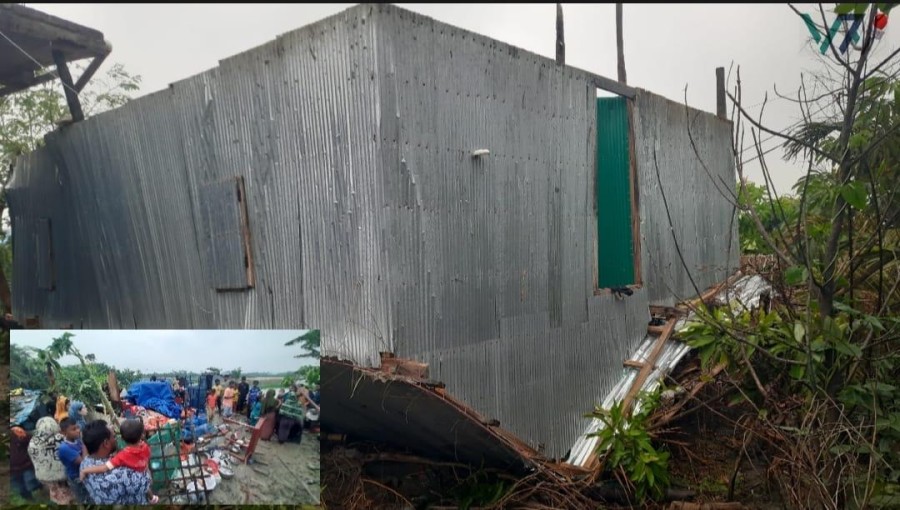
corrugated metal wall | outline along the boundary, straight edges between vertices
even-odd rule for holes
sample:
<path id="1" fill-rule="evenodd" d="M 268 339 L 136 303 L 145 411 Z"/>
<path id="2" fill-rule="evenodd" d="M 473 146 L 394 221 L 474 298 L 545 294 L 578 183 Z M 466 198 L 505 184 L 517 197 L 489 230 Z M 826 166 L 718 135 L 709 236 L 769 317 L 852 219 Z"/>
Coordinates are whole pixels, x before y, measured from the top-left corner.
<path id="1" fill-rule="evenodd" d="M 353 9 L 221 62 L 221 66 L 52 135 L 46 148 L 20 160 L 10 198 L 16 247 L 15 310 L 22 316 L 39 315 L 45 325 L 123 328 L 294 328 L 312 324 L 322 329 L 332 350 L 356 354 L 364 361 L 375 362 L 378 350 L 389 350 L 387 279 L 381 239 L 384 199 L 380 194 L 379 83 L 375 78 L 376 26 L 364 22 L 371 8 Z M 215 292 L 213 282 L 231 268 L 215 267 L 203 247 L 202 188 L 234 176 L 244 177 L 256 274 L 256 289 L 240 292 Z M 53 293 L 36 289 L 30 247 L 36 234 L 31 222 L 39 215 L 52 216 L 59 283 Z"/>
<path id="2" fill-rule="evenodd" d="M 321 328 L 324 353 L 370 365 L 384 349 L 429 362 L 433 378 L 443 380 L 451 392 L 549 455 L 563 456 L 588 423 L 582 416 L 622 375 L 622 364 L 646 334 L 648 294 L 644 289 L 621 301 L 610 295 L 595 296 L 597 224 L 594 199 L 596 93 L 590 75 L 495 41 L 393 7 L 363 5 L 222 62 L 219 67 L 53 135 L 46 148 L 19 161 L 10 201 L 16 242 L 14 306 L 20 316 L 40 315 L 46 326 L 170 328 Z M 245 180 L 256 284 L 250 291 L 216 292 L 205 267 L 211 265 L 204 244 L 203 188 L 238 175 Z M 51 292 L 38 290 L 32 252 L 37 217 L 52 217 L 58 286 Z M 662 103 L 648 96 L 639 100 L 643 137 L 662 132 L 651 121 Z M 659 210 L 642 199 L 643 222 L 660 226 Z M 644 248 L 667 248 L 645 235 Z M 472 159 L 472 150 L 490 149 L 490 156 Z M 676 160 L 686 149 L 665 144 Z"/>
<path id="3" fill-rule="evenodd" d="M 399 354 L 430 363 L 431 377 L 447 382 L 448 390 L 549 455 L 563 456 L 587 424 L 582 415 L 620 377 L 623 362 L 645 334 L 648 316 L 646 295 L 641 291 L 621 302 L 609 295 L 594 297 L 596 224 L 593 189 L 596 149 L 596 89 L 581 75 L 554 62 L 417 15 L 406 13 L 384 19 L 381 69 L 388 70 L 383 77 L 382 101 L 386 152 L 397 171 L 387 171 L 386 191 L 397 196 L 387 245 L 391 266 L 393 338 Z M 487 148 L 491 155 L 472 159 L 471 152 Z"/>
<path id="4" fill-rule="evenodd" d="M 732 124 L 711 114 L 691 109 L 686 111 L 685 105 L 642 91 L 636 97 L 635 129 L 636 155 L 640 193 L 642 260 L 642 275 L 652 304 L 667 305 L 695 296 L 694 283 L 702 293 L 707 288 L 725 279 L 738 268 L 739 260 L 737 221 L 729 193 L 735 190 L 735 176 L 731 142 Z M 673 239 L 665 205 L 667 201 L 678 246 Z M 695 141 L 697 151 L 692 148 L 690 137 Z M 685 265 L 689 268 L 694 284 L 688 276 Z M 684 263 L 678 253 L 680 248 Z"/>

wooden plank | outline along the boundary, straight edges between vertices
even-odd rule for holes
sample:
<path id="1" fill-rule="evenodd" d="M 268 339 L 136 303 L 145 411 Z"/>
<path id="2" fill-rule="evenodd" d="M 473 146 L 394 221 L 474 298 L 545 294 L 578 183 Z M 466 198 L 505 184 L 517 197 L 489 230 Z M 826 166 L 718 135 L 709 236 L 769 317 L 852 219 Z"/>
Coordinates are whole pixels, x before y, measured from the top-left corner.
<path id="1" fill-rule="evenodd" d="M 677 318 L 671 318 L 667 323 L 664 332 L 655 342 L 648 356 L 628 392 L 622 402 L 622 409 L 626 415 L 630 415 L 632 403 L 652 371 L 666 342 L 671 335 L 677 322 Z M 589 469 L 596 471 L 602 467 L 596 452 L 592 452 L 587 460 L 586 465 Z"/>
<path id="2" fill-rule="evenodd" d="M 52 53 L 54 61 L 56 64 L 56 71 L 59 76 L 63 86 L 66 99 L 73 121 L 79 122 L 84 120 L 84 115 L 78 95 L 74 88 L 75 86 L 67 65 L 65 56 L 61 51 L 54 49 Z"/>
<path id="3" fill-rule="evenodd" d="M 108 373 L 108 384 L 110 395 L 110 400 L 113 402 L 118 402 L 120 399 L 120 392 L 118 388 L 116 375 L 114 371 L 110 370 Z"/>
<path id="4" fill-rule="evenodd" d="M 237 192 L 241 222 L 241 230 L 243 238 L 244 260 L 247 276 L 247 283 L 249 288 L 255 287 L 255 276 L 251 237 L 251 233 L 249 223 L 249 217 L 246 204 L 246 195 L 243 176 L 238 176 L 236 180 Z"/>
<path id="5" fill-rule="evenodd" d="M 650 305 L 649 308 L 651 315 L 656 316 L 667 317 L 678 316 L 682 316 L 686 315 L 685 310 L 679 309 L 675 307 L 661 306 Z"/>
<path id="6" fill-rule="evenodd" d="M 644 383 L 647 379 L 654 368 L 665 344 L 673 332 L 677 321 L 678 320 L 673 318 L 668 321 L 663 332 L 656 340 L 650 353 L 644 362 L 644 366 L 640 371 L 631 388 L 622 403 L 623 410 L 626 414 L 630 414 L 633 401 L 640 391 Z"/>
<path id="7" fill-rule="evenodd" d="M 659 326 L 649 325 L 648 328 L 648 333 L 657 335 L 661 335 L 665 332 L 666 326 Z"/>
<path id="8" fill-rule="evenodd" d="M 632 368 L 641 369 L 644 367 L 645 363 L 638 361 L 632 360 L 628 359 L 630 360 L 625 360 L 623 364 L 625 367 Z"/>
<path id="9" fill-rule="evenodd" d="M 719 67 L 715 69 L 716 77 L 716 91 L 717 111 L 717 115 L 720 119 L 727 120 L 726 98 L 725 83 L 725 71 L 724 67 Z"/>
<path id="10" fill-rule="evenodd" d="M 631 226 L 632 234 L 634 273 L 634 283 L 640 286 L 643 282 L 642 273 L 641 236 L 640 221 L 640 194 L 638 182 L 637 155 L 635 137 L 635 118 L 636 112 L 633 100 L 627 101 L 628 131 L 629 168 L 630 176 L 629 180 L 631 199 L 631 216 L 632 224 Z"/>

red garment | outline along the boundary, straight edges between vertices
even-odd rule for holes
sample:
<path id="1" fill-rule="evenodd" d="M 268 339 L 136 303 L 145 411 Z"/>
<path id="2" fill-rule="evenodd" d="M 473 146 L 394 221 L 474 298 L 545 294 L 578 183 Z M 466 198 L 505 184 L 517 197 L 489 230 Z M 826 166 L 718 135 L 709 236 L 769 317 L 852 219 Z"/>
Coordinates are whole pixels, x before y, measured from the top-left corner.
<path id="1" fill-rule="evenodd" d="M 151 454 L 150 446 L 142 440 L 139 444 L 127 446 L 118 452 L 110 461 L 112 467 L 125 467 L 142 472 L 147 470 Z"/>

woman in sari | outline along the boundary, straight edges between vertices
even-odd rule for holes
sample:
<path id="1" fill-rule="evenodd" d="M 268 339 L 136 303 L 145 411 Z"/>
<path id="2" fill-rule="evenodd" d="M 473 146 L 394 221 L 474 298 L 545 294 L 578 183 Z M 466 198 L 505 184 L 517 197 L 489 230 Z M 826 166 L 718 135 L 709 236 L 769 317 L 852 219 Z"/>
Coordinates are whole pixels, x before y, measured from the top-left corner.
<path id="1" fill-rule="evenodd" d="M 58 425 L 63 419 L 69 416 L 68 411 L 69 401 L 65 396 L 60 395 L 57 399 L 56 404 L 56 411 L 54 417 Z"/>
<path id="2" fill-rule="evenodd" d="M 79 426 L 81 430 L 84 430 L 86 423 L 87 407 L 81 402 L 76 400 L 70 402 L 68 413 L 69 417 L 73 418 Z"/>
<path id="3" fill-rule="evenodd" d="M 60 460 L 57 451 L 59 444 L 64 441 L 58 422 L 50 416 L 41 418 L 37 423 L 34 434 L 28 446 L 28 453 L 34 466 L 35 476 L 49 491 L 50 499 L 55 503 L 62 505 L 69 505 L 75 502 L 74 495 L 68 485 L 68 478 L 64 466 Z"/>

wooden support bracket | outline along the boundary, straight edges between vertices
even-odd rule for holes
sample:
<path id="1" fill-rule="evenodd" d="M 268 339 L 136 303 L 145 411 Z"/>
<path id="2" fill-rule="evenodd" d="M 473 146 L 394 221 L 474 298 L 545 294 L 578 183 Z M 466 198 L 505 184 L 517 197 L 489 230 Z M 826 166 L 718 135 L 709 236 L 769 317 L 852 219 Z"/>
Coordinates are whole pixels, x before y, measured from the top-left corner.
<path id="1" fill-rule="evenodd" d="M 74 122 L 79 122 L 85 119 L 82 108 L 75 85 L 67 65 L 64 54 L 59 50 L 55 49 L 51 51 L 57 69 L 56 69 L 62 83 L 67 103 Z"/>

